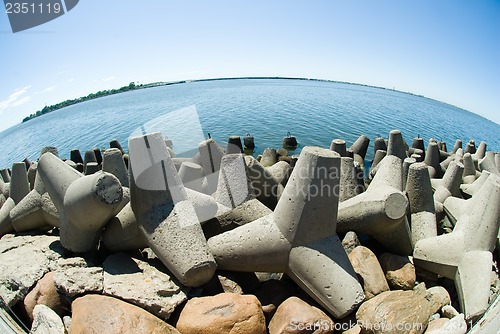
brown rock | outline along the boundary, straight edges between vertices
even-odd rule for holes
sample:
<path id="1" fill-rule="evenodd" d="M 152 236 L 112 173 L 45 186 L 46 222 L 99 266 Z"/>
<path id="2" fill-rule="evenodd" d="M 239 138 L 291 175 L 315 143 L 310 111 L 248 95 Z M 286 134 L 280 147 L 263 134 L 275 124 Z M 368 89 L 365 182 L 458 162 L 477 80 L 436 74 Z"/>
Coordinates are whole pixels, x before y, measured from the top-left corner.
<path id="1" fill-rule="evenodd" d="M 75 300 L 72 304 L 72 318 L 70 330 L 71 334 L 90 334 L 94 333 L 107 334 L 180 334 L 176 329 L 155 316 L 136 306 L 112 297 L 97 295 L 86 295 Z"/>
<path id="2" fill-rule="evenodd" d="M 449 322 L 449 319 L 445 318 L 440 318 L 430 321 L 428 325 L 425 333 L 428 333 L 434 331 L 438 331 L 445 328 L 445 326 L 447 326 Z"/>
<path id="3" fill-rule="evenodd" d="M 342 332 L 342 334 L 360 334 L 362 329 L 361 328 L 357 323 L 356 325 L 355 325 L 347 330 Z"/>
<path id="4" fill-rule="evenodd" d="M 448 292 L 444 287 L 440 286 L 435 286 L 426 290 L 427 297 L 425 298 L 427 299 L 432 303 L 434 312 L 438 312 L 442 307 L 446 305 L 450 305 L 451 301 L 451 300 L 450 296 Z"/>
<path id="5" fill-rule="evenodd" d="M 64 316 L 65 310 L 64 305 L 60 295 L 58 292 L 54 283 L 54 272 L 49 272 L 43 276 L 43 278 L 38 281 L 36 285 L 28 294 L 24 299 L 24 303 L 25 309 L 27 313 L 31 320 L 33 320 L 33 311 L 36 305 L 41 304 L 45 305 L 50 308 L 54 311 L 60 316 Z"/>
<path id="6" fill-rule="evenodd" d="M 400 290 L 384 292 L 365 302 L 361 305 L 356 314 L 356 318 L 364 333 L 382 334 L 389 333 L 396 333 L 419 334 L 423 333 L 433 312 L 432 303 L 427 300 L 424 294 L 420 294 L 413 291 L 403 291 Z"/>
<path id="7" fill-rule="evenodd" d="M 310 305 L 296 297 L 290 297 L 279 306 L 269 325 L 269 334 L 287 334 L 310 333 L 321 334 L 334 333 L 335 323 L 324 312 L 317 308 Z"/>
<path id="8" fill-rule="evenodd" d="M 264 316 L 261 305 L 257 298 L 252 295 L 241 295 L 229 293 L 223 293 L 215 296 L 208 297 L 194 298 L 188 301 L 181 313 L 177 325 L 177 329 L 184 334 L 223 334 L 225 333 L 238 334 L 250 333 L 255 334 L 266 334 L 266 325 Z"/>
<path id="9" fill-rule="evenodd" d="M 366 298 L 368 300 L 381 293 L 389 290 L 389 287 L 383 271 L 374 253 L 369 249 L 363 246 L 358 246 L 351 251 L 348 256 L 351 263 L 356 273 L 360 276 Z"/>
<path id="10" fill-rule="evenodd" d="M 380 256 L 379 260 L 390 288 L 396 290 L 410 290 L 414 287 L 416 280 L 416 275 L 414 266 L 410 261 L 408 257 L 400 256 L 388 253 L 384 253 Z"/>

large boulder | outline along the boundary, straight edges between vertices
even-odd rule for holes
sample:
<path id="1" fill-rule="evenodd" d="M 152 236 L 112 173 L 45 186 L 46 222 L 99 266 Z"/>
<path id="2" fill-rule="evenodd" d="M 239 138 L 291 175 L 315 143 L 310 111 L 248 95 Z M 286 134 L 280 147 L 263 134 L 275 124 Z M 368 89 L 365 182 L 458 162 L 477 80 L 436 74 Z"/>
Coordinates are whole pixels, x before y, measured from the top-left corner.
<path id="1" fill-rule="evenodd" d="M 61 256 L 62 248 L 58 242 L 59 238 L 54 236 L 20 236 L 6 235 L 0 239 L 0 296 L 8 306 L 12 306 L 25 298 L 28 293 L 30 288 L 48 272 L 57 266 L 57 261 Z"/>
<path id="2" fill-rule="evenodd" d="M 72 304 L 72 318 L 70 330 L 71 334 L 86 334 L 90 333 L 109 334 L 180 334 L 176 329 L 148 312 L 136 306 L 112 297 L 97 295 L 86 295 L 75 300 Z"/>
<path id="3" fill-rule="evenodd" d="M 100 267 L 91 266 L 82 258 L 71 258 L 58 261 L 59 266 L 55 272 L 54 277 L 54 282 L 58 291 L 70 297 L 81 295 L 88 293 L 102 293 L 103 289 L 103 269 Z"/>
<path id="4" fill-rule="evenodd" d="M 181 313 L 177 324 L 177 328 L 181 333 L 198 334 L 222 334 L 226 333 L 237 334 L 244 334 L 248 333 L 257 334 L 266 334 L 266 325 L 264 316 L 261 305 L 257 298 L 252 295 L 241 295 L 229 293 L 223 293 L 215 296 L 209 297 L 194 298 L 188 301 Z"/>
<path id="5" fill-rule="evenodd" d="M 24 300 L 24 306 L 27 314 L 33 321 L 33 311 L 36 305 L 42 304 L 50 308 L 54 311 L 60 316 L 63 316 L 65 312 L 65 308 L 61 296 L 57 290 L 54 281 L 54 272 L 48 272 L 42 279 L 38 281 L 36 285 L 28 294 Z"/>
<path id="6" fill-rule="evenodd" d="M 350 261 L 353 266 L 354 270 L 359 276 L 362 283 L 366 299 L 369 299 L 385 291 L 389 291 L 389 287 L 383 271 L 374 253 L 369 249 L 363 246 L 357 246 L 348 255 Z"/>
<path id="7" fill-rule="evenodd" d="M 310 305 L 297 297 L 290 297 L 281 304 L 276 311 L 269 324 L 269 334 L 294 334 L 305 333 L 326 334 L 334 333 L 335 325 L 331 318 L 319 309 Z"/>
<path id="8" fill-rule="evenodd" d="M 400 289 L 403 290 L 410 290 L 414 288 L 416 280 L 416 274 L 414 265 L 411 262 L 407 256 L 401 256 L 389 253 L 383 253 L 379 259 L 381 266 L 384 272 L 389 285 L 391 289 L 396 290 Z"/>
<path id="9" fill-rule="evenodd" d="M 33 317 L 34 318 L 30 334 L 65 334 L 65 328 L 62 320 L 57 313 L 56 313 L 50 308 L 42 304 L 34 306 Z"/>
<path id="10" fill-rule="evenodd" d="M 434 314 L 434 305 L 430 301 L 426 299 L 427 294 L 423 292 L 419 293 L 412 291 L 399 291 L 386 291 L 363 303 L 357 311 L 356 316 L 358 323 L 362 328 L 362 332 L 367 334 L 371 333 L 375 334 L 396 333 L 419 334 L 423 333 L 427 326 L 430 316 Z"/>
<path id="11" fill-rule="evenodd" d="M 186 295 L 178 284 L 172 280 L 171 276 L 167 274 L 166 269 L 160 262 L 156 268 L 148 263 L 131 257 L 124 253 L 117 253 L 108 257 L 103 264 L 104 274 L 104 294 L 122 299 L 140 307 L 163 319 L 168 319 L 176 307 L 187 299 Z"/>

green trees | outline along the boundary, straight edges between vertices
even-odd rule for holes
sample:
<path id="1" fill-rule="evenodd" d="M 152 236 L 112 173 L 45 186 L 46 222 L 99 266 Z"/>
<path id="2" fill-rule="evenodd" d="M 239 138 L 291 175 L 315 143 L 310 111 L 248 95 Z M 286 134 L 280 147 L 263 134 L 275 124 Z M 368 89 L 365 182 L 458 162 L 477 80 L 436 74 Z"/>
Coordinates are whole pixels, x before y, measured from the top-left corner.
<path id="1" fill-rule="evenodd" d="M 118 89 L 115 89 L 99 91 L 95 93 L 91 93 L 86 96 L 75 99 L 67 100 L 60 103 L 54 105 L 46 106 L 42 109 L 31 114 L 23 119 L 22 122 L 25 122 L 29 120 L 40 116 L 53 111 L 78 103 L 101 97 L 105 96 L 124 92 L 137 89 L 143 88 L 147 88 L 149 85 L 137 85 L 133 82 L 130 82 L 129 85 L 124 86 Z"/>

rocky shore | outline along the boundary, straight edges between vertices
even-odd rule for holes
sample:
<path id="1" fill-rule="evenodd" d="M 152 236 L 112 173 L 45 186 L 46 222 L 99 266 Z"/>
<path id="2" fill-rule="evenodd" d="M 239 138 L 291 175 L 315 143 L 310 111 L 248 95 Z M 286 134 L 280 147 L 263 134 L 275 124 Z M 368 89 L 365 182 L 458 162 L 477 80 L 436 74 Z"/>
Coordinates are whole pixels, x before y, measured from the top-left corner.
<path id="1" fill-rule="evenodd" d="M 410 147 L 398 129 L 390 132 L 388 139 L 374 138 L 374 161 L 365 168 L 365 156 L 371 141 L 363 135 L 348 148 L 344 140 L 334 139 L 330 148 L 304 147 L 299 156 L 289 156 L 287 150 L 267 148 L 257 159 L 243 153 L 240 137 L 230 137 L 225 151 L 212 138 L 202 142 L 193 158 L 177 158 L 174 144 L 157 132 L 129 139 L 127 154 L 116 140 L 106 150 L 90 149 L 83 155 L 75 148 L 68 159 L 60 158 L 56 147 L 44 147 L 37 162 L 22 161 L 0 173 L 0 293 L 3 319 L 10 319 L 13 334 L 23 329 L 32 333 L 344 333 L 479 333 L 498 328 L 500 282 L 498 274 L 500 207 L 500 153 L 488 152 L 486 143 L 457 142 L 450 152 L 444 143 L 415 137 Z"/>

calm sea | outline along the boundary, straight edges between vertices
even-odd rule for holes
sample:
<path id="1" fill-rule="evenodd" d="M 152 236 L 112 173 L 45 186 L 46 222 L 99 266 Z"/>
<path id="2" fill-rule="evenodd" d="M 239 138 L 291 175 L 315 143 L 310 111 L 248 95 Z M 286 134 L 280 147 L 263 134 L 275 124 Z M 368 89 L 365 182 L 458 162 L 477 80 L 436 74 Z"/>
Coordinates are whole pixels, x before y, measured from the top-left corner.
<path id="1" fill-rule="evenodd" d="M 229 135 L 244 136 L 248 133 L 255 137 L 256 155 L 268 147 L 281 148 L 282 139 L 288 132 L 297 137 L 299 144 L 296 154 L 302 146 L 313 145 L 328 147 L 334 138 L 346 139 L 348 146 L 362 133 L 372 139 L 379 135 L 387 138 L 391 129 L 400 129 L 409 145 L 418 134 L 426 140 L 432 137 L 446 142 L 450 150 L 456 139 L 482 141 L 488 142 L 488 150 L 500 151 L 500 125 L 461 109 L 434 100 L 390 90 L 350 84 L 305 80 L 275 79 L 236 79 L 220 81 L 191 82 L 133 91 L 101 98 L 71 106 L 15 126 L 0 133 L 0 168 L 10 167 L 12 163 L 27 158 L 36 161 L 43 146 L 57 146 L 61 157 L 68 158 L 71 149 L 78 148 L 83 152 L 93 147 L 108 148 L 110 139 L 117 139 L 126 150 L 129 136 L 143 132 L 160 131 L 173 140 L 175 152 L 185 152 L 196 148 L 198 142 L 209 134 L 220 143 L 225 143 Z M 373 156 L 372 142 L 366 160 L 371 160 Z"/>

